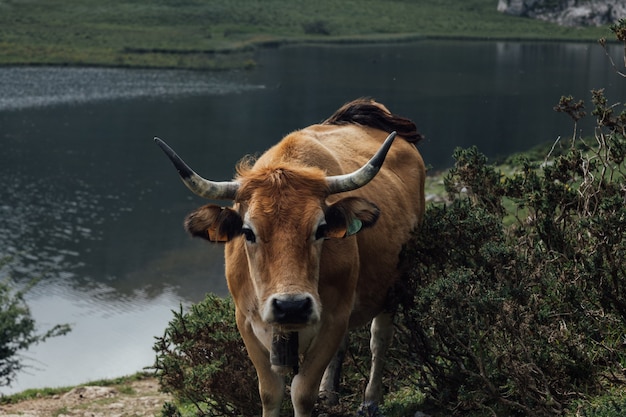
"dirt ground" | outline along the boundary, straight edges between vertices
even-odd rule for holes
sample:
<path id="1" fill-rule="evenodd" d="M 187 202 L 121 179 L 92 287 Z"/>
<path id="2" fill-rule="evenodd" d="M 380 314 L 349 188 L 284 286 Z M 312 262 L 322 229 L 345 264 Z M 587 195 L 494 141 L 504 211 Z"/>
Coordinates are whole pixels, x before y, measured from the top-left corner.
<path id="1" fill-rule="evenodd" d="M 126 384 L 113 387 L 91 386 L 77 387 L 64 394 L 43 397 L 24 401 L 14 404 L 0 404 L 0 416 L 13 417 L 120 417 L 159 416 L 164 402 L 170 399 L 169 395 L 159 392 L 159 386 L 157 380 L 153 378 L 147 378 L 135 381 L 130 381 Z"/>

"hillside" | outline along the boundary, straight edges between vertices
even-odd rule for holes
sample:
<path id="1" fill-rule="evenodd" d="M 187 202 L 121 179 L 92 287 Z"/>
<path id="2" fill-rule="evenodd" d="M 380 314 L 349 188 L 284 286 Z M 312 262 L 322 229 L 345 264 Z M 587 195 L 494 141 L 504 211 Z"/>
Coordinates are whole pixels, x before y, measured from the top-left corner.
<path id="1" fill-rule="evenodd" d="M 0 2 L 0 65 L 15 64 L 23 65 L 36 64 L 208 68 L 227 68 L 254 65 L 253 50 L 255 46 L 288 42 L 331 42 L 392 41 L 430 37 L 504 39 L 596 40 L 609 34 L 606 28 L 569 28 L 542 21 L 505 15 L 497 11 L 497 2 L 493 0 L 468 0 L 461 2 L 453 0 L 392 1 L 374 0 L 321 0 L 314 2 L 303 0 L 231 0 L 227 2 L 220 0 L 113 0 L 105 2 L 93 0 L 35 0 L 27 1 L 6 0 Z"/>

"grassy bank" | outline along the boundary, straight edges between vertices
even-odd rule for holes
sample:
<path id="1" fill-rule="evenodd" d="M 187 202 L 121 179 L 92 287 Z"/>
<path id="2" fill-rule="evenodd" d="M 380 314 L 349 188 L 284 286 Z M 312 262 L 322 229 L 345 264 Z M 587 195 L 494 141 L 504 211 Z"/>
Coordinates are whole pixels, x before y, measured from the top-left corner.
<path id="1" fill-rule="evenodd" d="M 146 373 L 139 373 L 135 375 L 107 380 L 101 380 L 78 386 L 54 389 L 30 390 L 23 393 L 7 397 L 0 397 L 0 415 L 19 416 L 48 416 L 52 417 L 63 416 L 142 416 L 146 415 L 159 416 L 164 402 L 170 400 L 170 396 L 159 391 L 158 381 Z"/>
<path id="2" fill-rule="evenodd" d="M 253 65 L 253 48 L 260 44 L 292 42 L 367 41 L 379 40 L 388 41 L 431 37 L 458 38 L 581 40 L 594 41 L 609 34 L 607 28 L 565 28 L 549 23 L 504 15 L 496 12 L 496 0 L 422 0 L 418 2 L 371 0 L 263 0 L 112 0 L 105 2 L 93 0 L 5 0 L 0 2 L 0 65 L 22 64 L 94 65 L 206 68 L 223 68 Z"/>

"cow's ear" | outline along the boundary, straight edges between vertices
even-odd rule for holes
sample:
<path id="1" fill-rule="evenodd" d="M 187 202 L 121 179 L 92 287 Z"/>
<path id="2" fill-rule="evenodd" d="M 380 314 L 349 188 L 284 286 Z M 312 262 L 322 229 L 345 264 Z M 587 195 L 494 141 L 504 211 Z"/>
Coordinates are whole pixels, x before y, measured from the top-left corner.
<path id="1" fill-rule="evenodd" d="M 357 233 L 364 228 L 370 227 L 374 225 L 378 219 L 380 212 L 379 208 L 373 203 L 362 198 L 356 197 L 349 197 L 338 201 L 330 206 L 325 214 L 326 223 L 325 238 L 341 238 L 353 235 Z"/>
<path id="2" fill-rule="evenodd" d="M 193 237 L 200 237 L 210 241 L 222 243 L 230 240 L 234 237 L 240 234 L 243 222 L 238 213 L 232 209 L 210 204 L 202 207 L 194 211 L 187 216 L 184 223 L 185 228 Z"/>

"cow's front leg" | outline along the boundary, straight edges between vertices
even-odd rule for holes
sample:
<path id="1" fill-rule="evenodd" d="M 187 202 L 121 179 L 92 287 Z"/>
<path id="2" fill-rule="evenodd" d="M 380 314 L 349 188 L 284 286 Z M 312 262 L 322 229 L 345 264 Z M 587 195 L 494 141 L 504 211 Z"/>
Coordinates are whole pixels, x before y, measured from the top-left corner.
<path id="1" fill-rule="evenodd" d="M 280 410 L 284 393 L 284 377 L 271 370 L 271 366 L 269 364 L 269 360 L 267 360 L 267 365 L 257 366 L 255 364 L 259 381 L 259 389 L 263 410 L 263 417 L 278 417 L 280 414 Z"/>
<path id="2" fill-rule="evenodd" d="M 320 387 L 319 394 L 320 400 L 322 400 L 325 404 L 330 406 L 337 405 L 339 402 L 338 392 L 342 366 L 348 343 L 348 333 L 346 333 L 338 349 L 325 370 Z"/>
<path id="3" fill-rule="evenodd" d="M 321 326 L 318 334 L 304 355 L 303 361 L 300 367 L 298 374 L 294 376 L 291 386 L 291 395 L 294 412 L 295 417 L 310 417 L 317 399 L 321 380 L 325 370 L 331 360 L 337 351 L 347 330 L 347 317 L 344 321 L 335 319 L 333 325 L 326 324 Z"/>
<path id="4" fill-rule="evenodd" d="M 284 377 L 278 374 L 272 370 L 268 351 L 257 337 L 254 332 L 251 325 L 244 316 L 237 313 L 237 324 L 249 356 L 252 361 L 257 373 L 259 386 L 259 392 L 262 404 L 263 412 L 263 417 L 279 417 L 283 397 L 285 388 Z"/>

